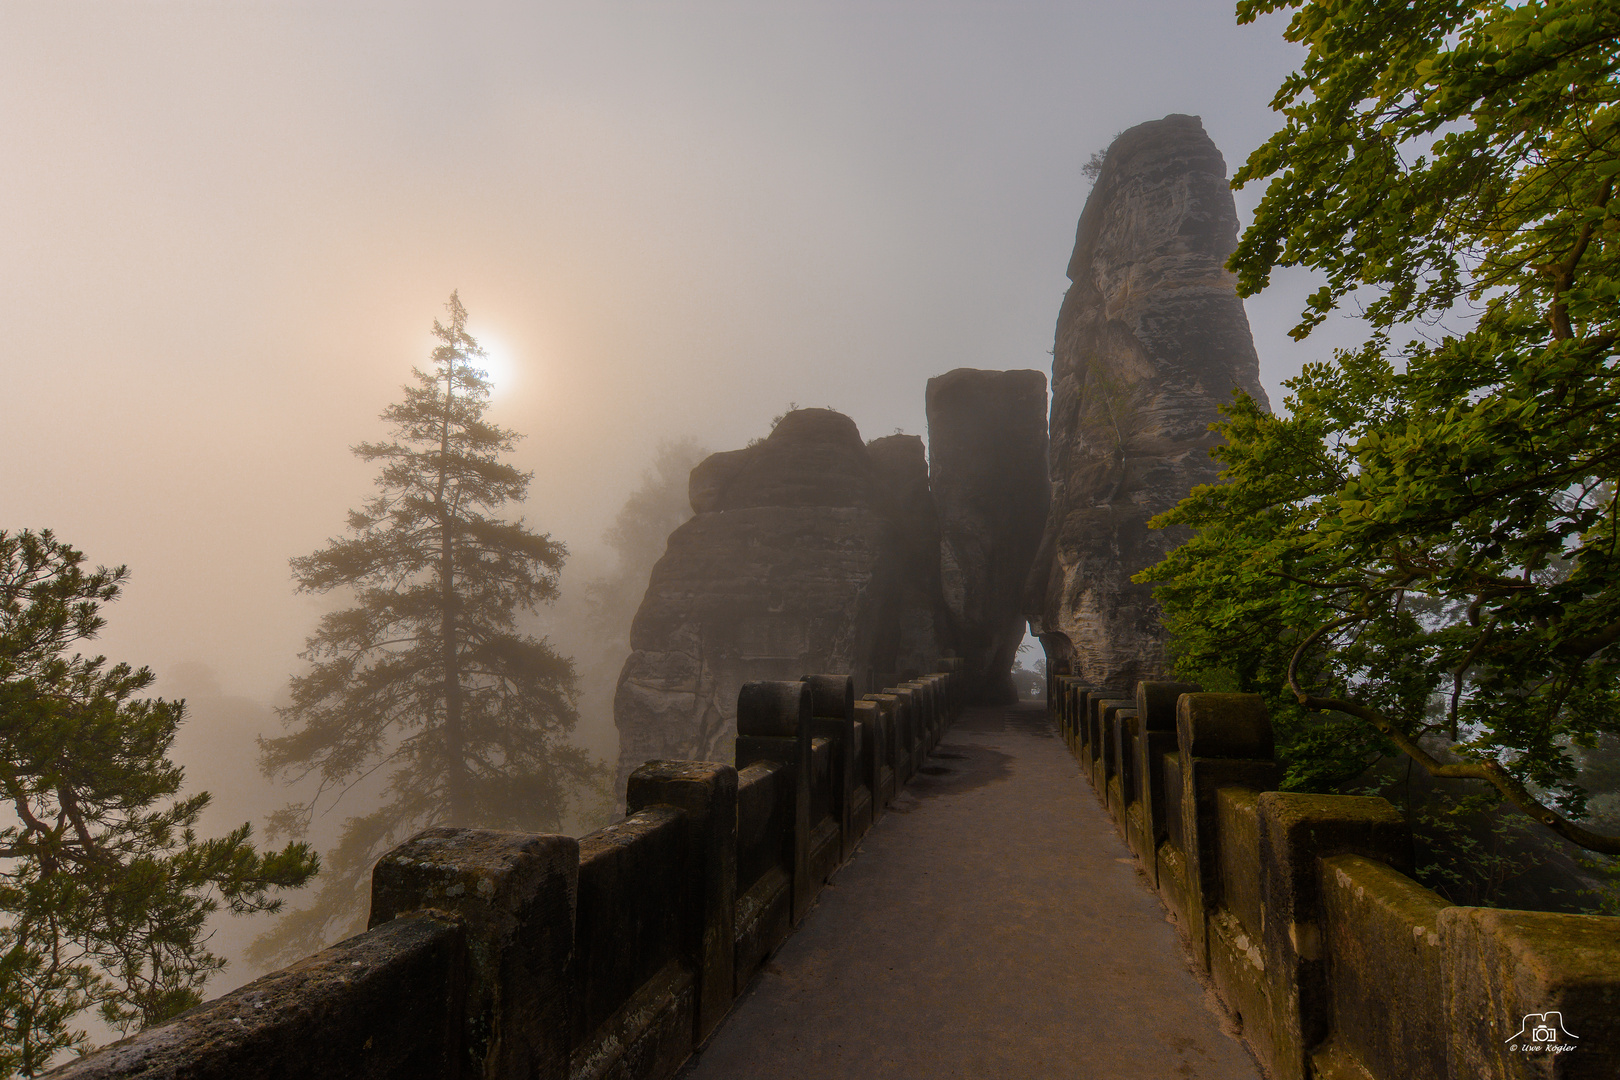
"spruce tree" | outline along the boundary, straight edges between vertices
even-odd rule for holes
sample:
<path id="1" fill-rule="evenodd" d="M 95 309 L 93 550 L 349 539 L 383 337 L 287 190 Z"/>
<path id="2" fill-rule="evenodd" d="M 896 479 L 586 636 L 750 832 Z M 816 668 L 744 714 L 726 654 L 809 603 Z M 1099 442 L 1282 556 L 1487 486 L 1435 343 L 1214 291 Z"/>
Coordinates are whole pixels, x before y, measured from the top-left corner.
<path id="1" fill-rule="evenodd" d="M 266 774 L 318 778 L 313 798 L 278 813 L 273 825 L 299 835 L 329 796 L 381 771 L 387 778 L 383 805 L 348 819 L 314 907 L 291 915 L 254 947 L 258 959 L 298 955 L 322 945 L 335 931 L 359 928 L 365 919 L 364 887 L 376 857 L 424 827 L 447 825 L 545 831 L 559 829 L 572 794 L 581 784 L 601 783 L 602 770 L 566 739 L 577 722 L 574 666 L 547 642 L 518 632 L 517 616 L 555 599 L 565 545 L 495 513 L 506 503 L 523 501 L 532 478 L 503 459 L 520 436 L 483 419 L 490 389 L 478 362 L 485 353 L 466 329 L 467 312 L 453 292 L 446 322 L 435 321 L 431 371 L 416 370 L 403 400 L 382 412 L 395 438 L 353 447 L 357 457 L 382 464 L 376 496 L 348 517 L 349 535 L 291 563 L 300 592 L 352 591 L 355 605 L 324 616 L 302 655 L 311 667 L 291 681 L 291 704 L 280 712 L 290 734 L 260 742 Z"/>

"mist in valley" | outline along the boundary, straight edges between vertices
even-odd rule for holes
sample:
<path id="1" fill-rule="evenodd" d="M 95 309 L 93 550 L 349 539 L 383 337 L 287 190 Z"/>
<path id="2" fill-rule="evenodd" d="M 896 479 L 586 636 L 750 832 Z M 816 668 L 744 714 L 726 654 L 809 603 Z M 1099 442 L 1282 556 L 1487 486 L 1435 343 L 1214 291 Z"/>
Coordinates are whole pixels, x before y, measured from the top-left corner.
<path id="1" fill-rule="evenodd" d="M 154 694 L 188 703 L 174 751 L 191 791 L 211 791 L 204 836 L 251 821 L 261 842 L 271 813 L 311 792 L 261 773 L 257 739 L 277 736 L 306 637 L 349 596 L 296 593 L 289 563 L 344 535 L 346 515 L 373 495 L 377 471 L 349 448 L 388 437 L 380 415 L 428 358 L 446 297 L 457 289 L 488 358 L 490 420 L 523 435 L 509 460 L 534 475 L 525 503 L 507 510 L 568 547 L 557 600 L 519 621 L 575 663 L 579 720 L 571 741 L 608 766 L 619 754 L 611 703 L 633 616 L 665 536 L 686 517 L 685 474 L 705 453 L 742 448 L 794 402 L 844 411 L 868 439 L 898 431 L 925 435 L 923 385 L 953 367 L 1045 369 L 1090 157 L 1125 127 L 1174 112 L 1197 113 L 1232 167 L 1274 129 L 1271 93 L 1299 58 L 1271 21 L 1240 29 L 1225 2 L 1048 5 L 816 4 L 787 8 L 708 4 L 632 9 L 580 4 L 222 5 L 0 4 L 1 286 L 10 318 L 0 357 L 0 530 L 50 529 L 96 564 L 128 564 L 131 578 L 90 650 L 155 670 Z M 1286 337 L 1310 279 L 1285 277 L 1248 308 L 1268 390 L 1332 348 L 1333 326 L 1301 346 Z M 284 961 L 250 952 L 279 916 L 216 917 L 211 948 L 231 962 L 207 987 L 215 996 Z M 323 800 L 308 835 L 319 851 L 380 796 L 379 776 Z M 612 795 L 585 789 L 569 808 L 565 828 L 584 833 L 609 820 Z"/>

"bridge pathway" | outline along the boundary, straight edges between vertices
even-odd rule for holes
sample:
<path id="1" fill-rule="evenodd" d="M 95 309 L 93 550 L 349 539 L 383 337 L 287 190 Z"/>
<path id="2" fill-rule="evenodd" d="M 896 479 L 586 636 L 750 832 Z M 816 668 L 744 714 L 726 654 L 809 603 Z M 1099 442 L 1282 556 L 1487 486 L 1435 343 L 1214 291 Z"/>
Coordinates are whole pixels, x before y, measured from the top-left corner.
<path id="1" fill-rule="evenodd" d="M 913 1080 L 1032 1078 L 1257 1080 L 1255 1065 L 1192 970 L 1171 923 L 1041 709 L 1023 705 L 1012 709 L 970 709 L 947 733 L 932 757 L 825 890 L 817 904 L 681 1075 L 688 1080 Z"/>

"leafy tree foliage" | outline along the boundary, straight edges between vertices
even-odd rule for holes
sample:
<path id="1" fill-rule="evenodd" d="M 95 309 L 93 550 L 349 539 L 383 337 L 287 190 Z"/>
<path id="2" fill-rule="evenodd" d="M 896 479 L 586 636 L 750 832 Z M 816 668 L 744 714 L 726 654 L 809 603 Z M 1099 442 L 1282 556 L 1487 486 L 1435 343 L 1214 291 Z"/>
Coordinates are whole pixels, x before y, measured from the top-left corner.
<path id="1" fill-rule="evenodd" d="M 301 831 L 328 795 L 380 774 L 386 777 L 382 806 L 347 819 L 315 906 L 290 917 L 255 947 L 255 958 L 302 954 L 320 946 L 333 930 L 364 925 L 364 888 L 376 856 L 426 826 L 452 825 L 546 831 L 558 828 L 575 785 L 599 780 L 602 771 L 565 740 L 576 724 L 574 665 L 548 644 L 514 630 L 516 614 L 553 600 L 566 549 L 561 543 L 493 513 L 506 503 L 524 499 L 532 476 L 501 460 L 519 436 L 484 420 L 489 388 L 477 362 L 484 353 L 466 329 L 466 310 L 452 293 L 446 322 L 435 321 L 431 372 L 418 371 L 402 402 L 383 411 L 395 439 L 355 446 L 357 457 L 382 463 L 378 495 L 348 518 L 350 535 L 291 563 L 301 592 L 353 591 L 355 605 L 325 616 L 303 655 L 312 667 L 291 681 L 291 705 L 281 712 L 290 734 L 260 742 L 265 772 L 316 780 L 314 797 L 277 815 L 277 828 Z"/>
<path id="2" fill-rule="evenodd" d="M 1392 744 L 1436 776 L 1479 778 L 1564 838 L 1599 852 L 1620 853 L 1620 841 L 1580 826 L 1585 800 L 1571 751 L 1620 728 L 1620 524 L 1620 376 L 1614 351 L 1620 327 L 1620 221 L 1613 198 L 1620 154 L 1620 7 L 1596 0 L 1510 4 L 1423 0 L 1241 0 L 1239 20 L 1292 9 L 1287 36 L 1309 52 L 1274 100 L 1287 122 L 1236 174 L 1237 185 L 1269 178 L 1261 204 L 1231 261 L 1244 296 L 1264 288 L 1274 266 L 1307 265 L 1325 277 L 1294 332 L 1298 338 L 1346 304 L 1361 304 L 1369 335 L 1362 347 L 1306 369 L 1290 386 L 1289 415 L 1270 417 L 1240 399 L 1225 419 L 1227 485 L 1201 489 L 1161 520 L 1202 530 L 1143 579 L 1164 582 L 1160 595 L 1184 665 L 1281 698 L 1292 785 L 1312 787 L 1343 777 Z"/>
<path id="3" fill-rule="evenodd" d="M 86 1034 L 72 1026 L 76 1016 L 94 1006 L 108 1023 L 127 1032 L 168 1018 L 199 1002 L 206 978 L 225 964 L 205 948 L 205 922 L 222 900 L 234 913 L 278 908 L 274 889 L 303 885 L 319 864 L 303 843 L 260 856 L 250 842 L 247 824 L 218 839 L 200 840 L 193 829 L 210 798 L 206 792 L 179 797 L 184 774 L 166 757 L 184 713 L 184 703 L 136 697 L 153 682 L 153 672 L 67 651 L 103 628 L 100 606 L 117 599 L 126 568 L 84 570 L 83 554 L 45 532 L 0 533 L 0 779 L 12 815 L 0 836 L 0 1076 L 38 1074 L 62 1050 L 84 1046 Z"/>

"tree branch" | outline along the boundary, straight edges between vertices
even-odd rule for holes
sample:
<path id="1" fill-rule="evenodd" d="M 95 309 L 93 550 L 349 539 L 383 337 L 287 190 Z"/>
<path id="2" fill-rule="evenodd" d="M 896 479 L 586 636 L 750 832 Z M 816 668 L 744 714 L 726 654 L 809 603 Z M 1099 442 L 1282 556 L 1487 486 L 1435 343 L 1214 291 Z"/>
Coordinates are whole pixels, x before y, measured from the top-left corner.
<path id="1" fill-rule="evenodd" d="M 1620 838 L 1596 833 L 1571 821 L 1534 798 L 1524 786 L 1494 761 L 1471 761 L 1448 764 L 1440 762 L 1381 714 L 1364 706 L 1341 699 L 1313 697 L 1301 692 L 1290 677 L 1290 687 L 1304 708 L 1317 712 L 1337 711 L 1364 720 L 1391 740 L 1401 750 L 1435 778 L 1479 779 L 1491 784 L 1503 797 L 1543 825 L 1584 849 L 1608 855 L 1620 855 Z"/>

